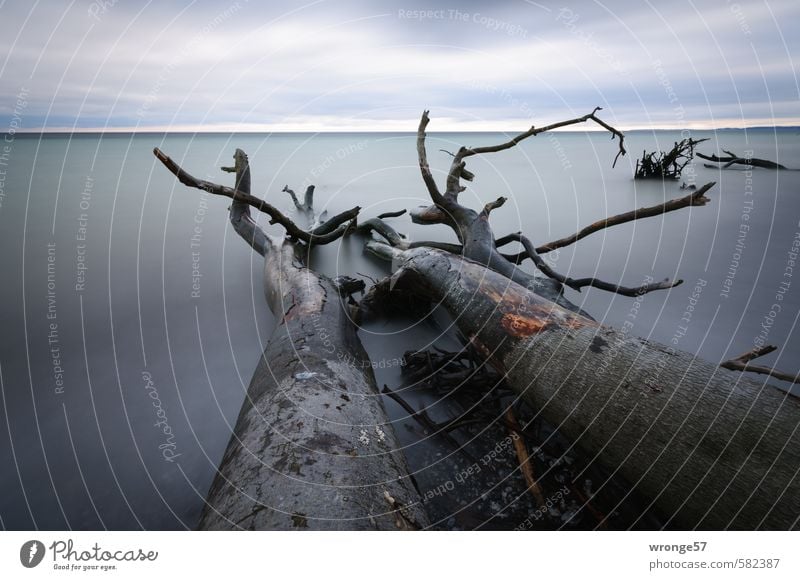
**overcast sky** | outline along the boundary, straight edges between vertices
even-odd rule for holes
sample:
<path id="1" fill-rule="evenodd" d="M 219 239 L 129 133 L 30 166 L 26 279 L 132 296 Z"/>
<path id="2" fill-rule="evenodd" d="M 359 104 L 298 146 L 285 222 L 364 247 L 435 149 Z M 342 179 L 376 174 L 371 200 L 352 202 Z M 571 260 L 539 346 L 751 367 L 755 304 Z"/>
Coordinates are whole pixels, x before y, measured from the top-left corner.
<path id="1" fill-rule="evenodd" d="M 800 2 L 796 0 L 749 1 L 672 0 L 668 2 L 573 1 L 417 2 L 370 1 L 264 2 L 247 1 L 145 2 L 126 0 L 8 2 L 0 2 L 0 133 L 18 125 L 23 129 L 167 128 L 177 130 L 414 130 L 421 109 L 431 108 L 433 130 L 513 130 L 604 107 L 604 118 L 624 128 L 800 125 L 800 95 L 796 66 L 800 52 Z"/>

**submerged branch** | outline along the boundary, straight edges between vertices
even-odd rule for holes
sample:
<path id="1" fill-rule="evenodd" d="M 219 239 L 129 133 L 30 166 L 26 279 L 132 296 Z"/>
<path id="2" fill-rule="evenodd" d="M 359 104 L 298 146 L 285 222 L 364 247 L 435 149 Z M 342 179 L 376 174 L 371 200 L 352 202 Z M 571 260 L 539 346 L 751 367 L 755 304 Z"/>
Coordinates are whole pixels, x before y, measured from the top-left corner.
<path id="1" fill-rule="evenodd" d="M 749 157 L 742 157 L 730 151 L 722 150 L 729 156 L 723 157 L 715 155 L 705 155 L 698 152 L 697 157 L 720 164 L 722 169 L 726 169 L 735 164 L 769 169 L 782 170 L 787 170 L 788 168 L 773 161 Z M 709 168 L 718 168 L 715 165 L 705 164 Z"/>

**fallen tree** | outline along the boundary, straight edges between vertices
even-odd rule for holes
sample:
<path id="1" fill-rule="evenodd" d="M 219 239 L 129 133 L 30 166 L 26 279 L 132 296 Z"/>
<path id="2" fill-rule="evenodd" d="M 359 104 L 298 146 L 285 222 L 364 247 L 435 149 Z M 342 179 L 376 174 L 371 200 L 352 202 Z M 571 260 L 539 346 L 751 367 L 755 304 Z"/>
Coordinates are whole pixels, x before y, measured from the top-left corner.
<path id="1" fill-rule="evenodd" d="M 401 250 L 379 241 L 368 242 L 370 251 L 399 265 L 389 285 L 397 291 L 412 289 L 447 309 L 461 332 L 495 369 L 505 376 L 507 384 L 566 435 L 608 467 L 619 472 L 665 514 L 672 526 L 684 529 L 791 529 L 797 527 L 800 513 L 800 482 L 796 476 L 800 465 L 800 402 L 781 390 L 680 351 L 599 324 L 563 308 L 475 262 L 440 250 L 423 248 Z M 385 300 L 393 291 L 386 287 L 373 290 Z"/>
<path id="2" fill-rule="evenodd" d="M 200 529 L 311 529 L 315 530 L 414 529 L 428 524 L 418 494 L 383 407 L 371 367 L 340 295 L 342 286 L 303 265 L 311 246 L 338 240 L 359 210 L 355 208 L 306 231 L 272 206 L 250 195 L 250 170 L 246 154 L 238 149 L 235 156 L 236 186 L 229 188 L 194 178 L 156 148 L 155 155 L 183 184 L 233 198 L 229 218 L 236 231 L 264 258 L 264 283 L 267 302 L 278 322 L 251 381 L 233 433 L 207 497 L 199 525 Z M 287 229 L 288 238 L 268 237 L 250 217 L 249 206 L 258 207 Z M 309 194 L 303 211 L 311 211 Z"/>
<path id="3" fill-rule="evenodd" d="M 719 165 L 705 164 L 703 165 L 708 168 L 716 168 L 727 169 L 734 165 L 742 165 L 751 167 L 755 167 L 778 170 L 787 170 L 788 168 L 773 161 L 750 157 L 743 157 L 731 152 L 727 150 L 722 150 L 728 157 L 722 157 L 715 155 L 705 155 L 698 152 L 696 155 L 701 159 L 714 162 Z"/>
<path id="4" fill-rule="evenodd" d="M 488 223 L 489 212 L 503 205 L 503 197 L 478 212 L 467 210 L 457 202 L 461 177 L 475 178 L 462 163 L 466 151 L 495 152 L 508 146 L 459 150 L 448 175 L 446 193 L 440 195 L 424 156 L 424 128 L 428 122 L 428 112 L 423 113 L 418 144 L 422 176 L 434 204 L 421 212 L 453 227 L 463 245 L 450 251 L 422 245 L 414 248 L 375 240 L 368 243 L 369 251 L 400 266 L 390 279 L 374 287 L 362 302 L 365 309 L 390 299 L 393 292 L 414 292 L 447 309 L 463 336 L 506 378 L 507 384 L 536 408 L 543 416 L 608 467 L 623 474 L 634 487 L 646 494 L 676 528 L 790 529 L 797 527 L 800 514 L 800 433 L 800 407 L 796 398 L 776 388 L 672 348 L 606 327 L 550 300 L 548 294 L 495 262 L 497 241 Z M 628 288 L 590 278 L 576 279 L 559 274 L 542 261 L 539 252 L 565 246 L 605 227 L 709 202 L 704 195 L 714 184 L 710 182 L 685 198 L 603 220 L 567 238 L 536 248 L 522 233 L 502 237 L 502 242 L 519 241 L 525 248 L 520 256 L 530 258 L 548 278 L 577 290 L 589 285 L 628 296 L 676 286 L 667 281 Z"/>
<path id="5" fill-rule="evenodd" d="M 201 527 L 356 529 L 425 527 L 427 519 L 391 432 L 379 428 L 387 422 L 347 309 L 337 295 L 342 287 L 304 267 L 303 259 L 314 245 L 331 242 L 346 234 L 379 235 L 365 244 L 368 251 L 399 266 L 391 276 L 375 284 L 354 309 L 355 320 L 382 315 L 398 305 L 437 304 L 447 310 L 470 348 L 495 368 L 506 384 L 551 423 L 613 472 L 621 474 L 663 514 L 671 528 L 788 529 L 798 527 L 800 497 L 796 475 L 800 467 L 800 408 L 796 399 L 774 387 L 665 346 L 597 324 L 564 296 L 564 286 L 577 291 L 588 286 L 634 297 L 682 283 L 652 280 L 630 286 L 556 272 L 541 255 L 576 242 L 605 228 L 707 203 L 711 182 L 686 197 L 601 220 L 566 238 L 536 246 L 520 232 L 496 238 L 489 222 L 490 214 L 505 204 L 503 196 L 477 211 L 460 204 L 461 181 L 476 178 L 466 167 L 468 157 L 503 151 L 540 132 L 593 120 L 619 140 L 618 156 L 625 154 L 624 135 L 597 117 L 597 108 L 589 115 L 527 131 L 500 145 L 459 149 L 454 155 L 441 193 L 428 162 L 425 143 L 428 112 L 423 113 L 416 136 L 419 167 L 432 204 L 410 213 L 414 223 L 449 225 L 458 242 L 410 241 L 384 220 L 397 212 L 357 223 L 358 208 L 302 229 L 273 206 L 251 195 L 237 156 L 237 185 L 231 189 L 191 177 L 157 150 L 156 155 L 184 184 L 232 198 L 231 220 L 238 233 L 265 257 L 265 286 L 269 305 L 281 321 L 257 370 L 201 520 Z M 249 219 L 248 205 L 266 213 L 288 233 L 284 240 L 269 238 Z M 516 453 L 533 494 L 537 495 L 526 449 L 517 446 Z M 299 212 L 313 212 L 311 191 L 302 203 L 290 192 Z M 514 242 L 523 246 L 518 254 L 502 254 L 499 249 Z M 529 258 L 543 275 L 532 275 L 521 267 Z M 505 420 L 514 433 L 524 429 L 509 415 Z M 332 352 L 319 327 L 334 337 Z"/>

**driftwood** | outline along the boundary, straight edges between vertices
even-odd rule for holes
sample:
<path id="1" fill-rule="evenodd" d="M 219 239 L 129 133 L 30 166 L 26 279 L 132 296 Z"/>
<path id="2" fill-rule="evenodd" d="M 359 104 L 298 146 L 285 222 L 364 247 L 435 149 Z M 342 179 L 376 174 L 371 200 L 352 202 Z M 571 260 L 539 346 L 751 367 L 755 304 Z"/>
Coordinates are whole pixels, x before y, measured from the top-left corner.
<path id="1" fill-rule="evenodd" d="M 719 366 L 730 370 L 763 374 L 784 381 L 796 384 L 800 384 L 800 373 L 793 375 L 784 372 L 778 371 L 770 367 L 750 364 L 750 361 L 759 358 L 777 350 L 777 347 L 773 345 L 766 345 L 754 349 L 722 363 Z"/>
<path id="2" fill-rule="evenodd" d="M 800 407 L 795 398 L 780 390 L 666 346 L 629 336 L 626 328 L 619 330 L 604 327 L 551 299 L 552 295 L 502 263 L 496 247 L 515 240 L 523 243 L 526 253 L 550 279 L 580 288 L 584 284 L 554 272 L 537 259 L 537 250 L 522 234 L 512 234 L 496 240 L 488 223 L 489 213 L 503 205 L 503 197 L 477 212 L 457 203 L 461 178 L 475 179 L 463 164 L 463 149 L 453 159 L 445 195 L 438 192 L 424 152 L 424 131 L 429 119 L 425 111 L 418 134 L 418 152 L 423 179 L 434 203 L 412 215 L 421 223 L 445 223 L 455 230 L 461 244 L 458 254 L 425 247 L 397 247 L 373 239 L 366 245 L 369 251 L 399 266 L 388 283 L 374 286 L 361 304 L 390 299 L 392 292 L 414 292 L 447 309 L 462 335 L 506 378 L 506 383 L 550 421 L 610 469 L 621 473 L 665 515 L 672 527 L 695 528 L 787 529 L 797 527 L 800 510 L 800 484 L 795 476 L 800 464 Z M 709 183 L 683 199 L 598 222 L 551 246 L 561 247 L 608 226 L 708 202 Z M 671 286 L 668 282 L 634 288 L 590 283 L 625 295 Z M 480 148 L 483 153 L 508 147 Z"/>
<path id="3" fill-rule="evenodd" d="M 425 143 L 427 127 L 430 121 L 428 110 L 423 113 L 417 132 L 417 149 L 420 171 L 433 205 L 421 207 L 411 212 L 412 221 L 421 224 L 447 224 L 454 232 L 461 244 L 446 244 L 427 242 L 418 242 L 414 244 L 396 243 L 395 236 L 384 236 L 392 246 L 403 249 L 424 247 L 441 249 L 473 260 L 569 310 L 588 316 L 563 296 L 563 284 L 577 290 L 588 285 L 626 295 L 668 288 L 681 283 L 666 281 L 632 289 L 593 278 L 575 279 L 559 274 L 540 260 L 531 246 L 525 248 L 526 255 L 534 261 L 546 278 L 531 275 L 519 267 L 519 260 L 501 253 L 498 247 L 515 240 L 526 244 L 522 234 L 511 234 L 497 241 L 489 223 L 490 213 L 504 205 L 507 199 L 502 197 L 485 205 L 480 212 L 459 203 L 458 196 L 465 188 L 461 183 L 462 179 L 472 181 L 476 176 L 466 168 L 466 159 L 474 155 L 494 153 L 514 147 L 523 140 L 554 129 L 591 120 L 609 131 L 618 141 L 619 148 L 614 161 L 626 153 L 623 134 L 597 117 L 598 107 L 587 115 L 538 128 L 534 127 L 501 144 L 482 147 L 461 147 L 454 155 L 447 175 L 445 192 L 441 193 L 430 169 Z M 561 240 L 554 242 L 548 251 L 574 242 L 604 227 L 692 205 L 705 203 L 703 195 L 713 184 L 709 184 L 698 193 L 688 197 L 684 202 L 678 201 L 655 208 L 646 208 L 630 215 L 620 216 L 604 225 L 593 225 L 576 234 L 571 241 Z"/>
<path id="4" fill-rule="evenodd" d="M 372 369 L 333 281 L 308 269 L 303 262 L 309 249 L 300 240 L 315 244 L 331 242 L 342 234 L 358 209 L 332 219 L 308 233 L 266 203 L 250 196 L 249 166 L 246 155 L 238 149 L 235 156 L 237 177 L 234 189 L 194 179 L 157 149 L 154 154 L 185 184 L 233 198 L 229 216 L 236 231 L 265 258 L 264 280 L 267 303 L 279 321 L 252 379 L 229 444 L 210 490 L 199 524 L 200 529 L 345 529 L 415 529 L 428 524 L 420 500 L 382 404 Z M 296 240 L 267 237 L 250 217 L 248 205 L 265 211 Z"/>
<path id="5" fill-rule="evenodd" d="M 489 147 L 461 147 L 453 156 L 442 193 L 429 165 L 425 143 L 429 114 L 424 111 L 417 132 L 417 162 L 432 204 L 410 212 L 415 223 L 449 225 L 458 242 L 410 241 L 384 220 L 402 215 L 399 211 L 358 223 L 359 207 L 303 230 L 273 206 L 251 195 L 246 156 L 237 150 L 236 183 L 233 189 L 194 178 L 156 149 L 156 155 L 184 184 L 234 199 L 230 219 L 237 232 L 264 257 L 267 302 L 280 321 L 256 372 L 199 525 L 204 528 L 418 529 L 428 524 L 420 499 L 387 421 L 368 362 L 351 323 L 398 308 L 408 313 L 425 313 L 433 303 L 447 311 L 468 348 L 493 368 L 493 374 L 559 430 L 612 472 L 620 474 L 675 528 L 789 529 L 798 527 L 800 508 L 800 433 L 800 401 L 775 387 L 663 345 L 628 335 L 629 328 L 613 329 L 597 324 L 564 296 L 564 286 L 577 290 L 589 286 L 631 296 L 678 285 L 667 281 L 628 287 L 591 278 L 575 278 L 555 271 L 539 255 L 576 242 L 607 227 L 707 203 L 711 182 L 686 197 L 602 220 L 560 240 L 536 246 L 521 232 L 496 238 L 489 222 L 491 212 L 504 207 L 503 196 L 476 211 L 459 203 L 462 182 L 476 179 L 466 167 L 468 157 L 500 152 L 550 129 L 591 121 L 608 130 L 620 146 L 615 159 L 625 154 L 623 134 L 597 117 L 598 108 L 585 116 L 526 131 L 506 142 Z M 350 234 L 379 235 L 365 244 L 367 251 L 394 264 L 394 274 L 374 284 L 358 305 L 344 304 L 339 295 L 353 292 L 306 268 L 303 260 L 310 248 Z M 285 239 L 268 238 L 249 217 L 249 207 L 258 208 L 287 231 Z M 514 446 L 530 491 L 539 500 L 526 446 Z M 434 424 L 426 414 L 407 406 L 409 414 L 435 432 L 447 433 L 460 423 Z M 302 203 L 290 192 L 298 212 L 314 212 L 309 194 Z M 502 254 L 498 248 L 519 242 L 524 250 L 516 255 Z M 584 499 L 584 505 L 603 527 L 607 518 Z M 530 274 L 519 266 L 529 258 L 544 276 Z M 452 370 L 453 358 L 430 364 Z M 522 431 L 509 415 L 506 422 L 514 434 Z M 403 399 L 387 387 L 383 392 L 399 402 Z"/>
<path id="6" fill-rule="evenodd" d="M 734 165 L 742 165 L 751 167 L 755 167 L 778 170 L 787 170 L 788 168 L 773 161 L 750 157 L 743 157 L 731 152 L 727 150 L 722 150 L 728 157 L 722 157 L 715 155 L 705 155 L 698 152 L 696 156 L 704 160 L 711 161 L 719 165 L 705 164 L 703 165 L 708 168 L 716 168 L 727 169 Z"/>
<path id="7" fill-rule="evenodd" d="M 642 156 L 637 162 L 634 177 L 636 179 L 679 179 L 682 171 L 691 161 L 694 155 L 694 149 L 696 145 L 708 140 L 707 138 L 698 140 L 687 138 L 675 143 L 672 149 L 668 152 L 650 152 L 644 151 Z"/>
<path id="8" fill-rule="evenodd" d="M 796 476 L 800 461 L 800 402 L 781 390 L 680 351 L 606 327 L 567 310 L 475 262 L 439 250 L 423 248 L 400 250 L 379 241 L 368 242 L 371 251 L 399 265 L 393 276 L 394 288 L 421 291 L 448 310 L 463 335 L 506 378 L 507 384 L 561 431 L 610 468 L 620 473 L 666 515 L 671 526 L 683 529 L 790 529 L 798 527 L 800 511 L 800 482 Z"/>

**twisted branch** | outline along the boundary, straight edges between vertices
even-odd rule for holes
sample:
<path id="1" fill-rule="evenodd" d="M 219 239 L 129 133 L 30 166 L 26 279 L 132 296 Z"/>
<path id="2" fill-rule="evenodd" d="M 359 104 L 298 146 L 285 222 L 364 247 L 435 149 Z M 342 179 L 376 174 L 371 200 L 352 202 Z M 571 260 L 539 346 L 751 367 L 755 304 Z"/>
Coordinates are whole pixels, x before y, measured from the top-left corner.
<path id="1" fill-rule="evenodd" d="M 327 233 L 319 234 L 303 230 L 279 210 L 265 201 L 239 190 L 196 178 L 184 170 L 173 160 L 156 147 L 153 151 L 155 156 L 163 163 L 166 168 L 176 176 L 181 183 L 187 186 L 203 190 L 215 195 L 225 196 L 235 201 L 242 202 L 270 216 L 270 224 L 280 224 L 290 237 L 304 242 L 310 245 L 315 244 L 327 244 L 341 237 L 346 230 L 346 226 L 341 226 L 335 230 Z M 357 207 L 349 210 L 355 217 L 361 209 Z"/>
<path id="2" fill-rule="evenodd" d="M 537 253 L 542 254 L 570 245 L 596 232 L 609 227 L 622 224 L 639 219 L 656 216 L 687 207 L 692 206 L 703 206 L 711 200 L 703 195 L 716 184 L 714 182 L 709 182 L 691 194 L 681 198 L 668 201 L 658 205 L 640 208 L 631 211 L 606 218 L 593 223 L 570 236 L 544 244 L 536 248 Z M 513 235 L 500 238 L 504 240 L 513 238 Z"/>
<path id="3" fill-rule="evenodd" d="M 667 289 L 680 285 L 684 280 L 671 282 L 667 279 L 660 282 L 645 284 L 638 287 L 626 287 L 602 281 L 596 278 L 587 278 L 575 279 L 562 275 L 551 268 L 538 253 L 528 238 L 521 234 L 513 235 L 524 247 L 528 255 L 540 271 L 547 276 L 579 292 L 584 287 L 593 287 L 629 297 L 636 297 L 656 290 Z"/>
<path id="4" fill-rule="evenodd" d="M 537 128 L 533 126 L 527 131 L 518 135 L 506 142 L 496 145 L 472 148 L 461 147 L 454 156 L 447 179 L 447 195 L 456 198 L 465 188 L 460 185 L 460 179 L 472 180 L 474 175 L 465 169 L 465 159 L 474 155 L 498 152 L 511 148 L 527 138 L 562 127 L 583 123 L 590 120 L 612 133 L 612 139 L 617 137 L 619 141 L 619 150 L 612 165 L 614 167 L 619 157 L 626 154 L 624 143 L 624 134 L 595 115 L 602 107 L 596 107 L 592 112 L 584 116 L 555 123 Z M 427 126 L 427 110 L 424 116 Z M 434 203 L 439 203 L 434 199 Z"/>
<path id="5" fill-rule="evenodd" d="M 425 130 L 430 120 L 428 115 L 429 111 L 425 110 L 421 117 L 417 133 L 417 149 L 419 165 L 423 180 L 433 201 L 438 205 L 444 201 L 443 197 L 439 191 L 430 169 L 428 162 L 425 141 L 426 135 Z"/>

